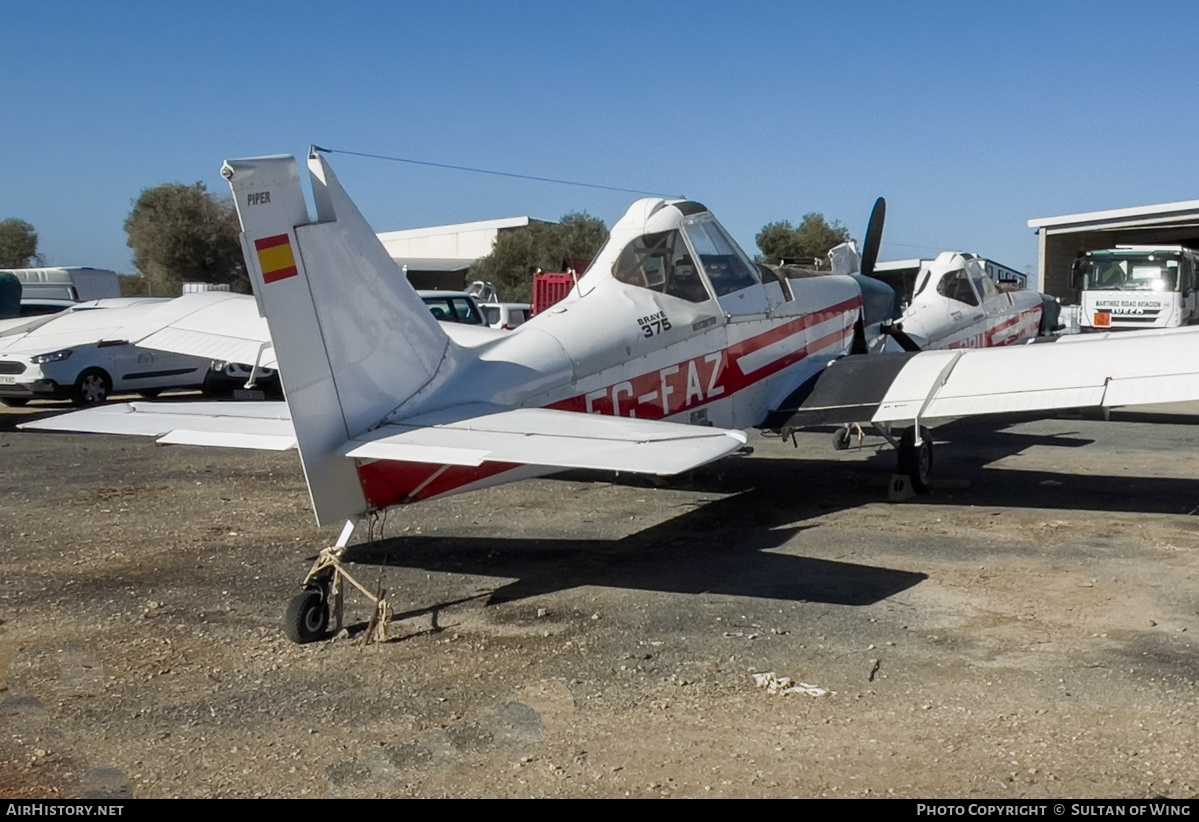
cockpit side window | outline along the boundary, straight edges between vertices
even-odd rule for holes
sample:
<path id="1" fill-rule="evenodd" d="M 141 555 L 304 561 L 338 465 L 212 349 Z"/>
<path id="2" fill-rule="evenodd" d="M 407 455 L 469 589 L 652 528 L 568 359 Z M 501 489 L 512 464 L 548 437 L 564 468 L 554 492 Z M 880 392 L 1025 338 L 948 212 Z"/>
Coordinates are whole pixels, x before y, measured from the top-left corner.
<path id="1" fill-rule="evenodd" d="M 736 250 L 731 240 L 726 236 L 717 223 L 710 220 L 703 220 L 684 226 L 708 276 L 716 296 L 721 297 L 759 283 L 752 269 Z"/>
<path id="2" fill-rule="evenodd" d="M 642 235 L 625 247 L 613 265 L 613 277 L 627 284 L 652 290 L 695 303 L 706 301 L 711 298 L 703 283 L 680 232 L 676 230 Z"/>
<path id="3" fill-rule="evenodd" d="M 969 277 L 966 271 L 962 269 L 958 269 L 943 276 L 937 286 L 938 293 L 950 299 L 974 306 L 979 305 L 979 299 L 971 285 Z"/>

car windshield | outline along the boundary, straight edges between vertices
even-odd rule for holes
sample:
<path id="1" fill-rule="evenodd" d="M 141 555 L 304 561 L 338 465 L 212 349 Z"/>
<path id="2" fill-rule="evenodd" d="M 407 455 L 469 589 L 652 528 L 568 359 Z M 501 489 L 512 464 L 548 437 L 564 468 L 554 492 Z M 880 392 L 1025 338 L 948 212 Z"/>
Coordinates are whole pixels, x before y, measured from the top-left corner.
<path id="1" fill-rule="evenodd" d="M 472 300 L 465 296 L 427 296 L 422 298 L 435 318 L 441 321 L 478 325 L 484 324 L 482 319 Z"/>
<path id="2" fill-rule="evenodd" d="M 1179 254 L 1158 253 L 1117 255 L 1087 258 L 1083 265 L 1083 290 L 1151 291 L 1176 291 L 1178 287 Z"/>

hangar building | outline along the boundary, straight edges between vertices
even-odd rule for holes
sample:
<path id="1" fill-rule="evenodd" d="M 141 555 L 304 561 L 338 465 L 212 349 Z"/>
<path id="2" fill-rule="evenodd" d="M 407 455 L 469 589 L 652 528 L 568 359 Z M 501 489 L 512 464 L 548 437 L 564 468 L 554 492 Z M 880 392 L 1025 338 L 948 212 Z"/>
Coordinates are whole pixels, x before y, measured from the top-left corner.
<path id="1" fill-rule="evenodd" d="M 1038 280 L 1042 291 L 1060 298 L 1064 305 L 1080 303 L 1080 292 L 1069 285 L 1072 260 L 1087 251 L 1112 248 L 1118 245 L 1182 245 L 1199 250 L 1199 200 L 1028 220 L 1028 226 L 1037 230 L 1039 251 Z"/>
<path id="2" fill-rule="evenodd" d="M 519 229 L 540 221 L 525 216 L 387 232 L 377 235 L 390 256 L 406 273 L 413 287 L 420 289 L 462 290 L 467 286 L 470 266 L 478 259 L 490 253 L 497 238 L 502 233 Z"/>

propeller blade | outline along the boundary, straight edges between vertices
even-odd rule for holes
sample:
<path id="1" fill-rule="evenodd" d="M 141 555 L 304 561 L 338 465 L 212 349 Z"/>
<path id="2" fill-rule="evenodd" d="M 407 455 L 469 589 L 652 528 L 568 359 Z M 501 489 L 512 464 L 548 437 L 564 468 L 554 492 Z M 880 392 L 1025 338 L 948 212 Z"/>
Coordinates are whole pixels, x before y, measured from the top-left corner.
<path id="1" fill-rule="evenodd" d="M 879 197 L 874 204 L 868 223 L 861 260 L 861 273 L 867 276 L 872 276 L 879 253 L 885 220 L 886 210 L 885 198 Z"/>

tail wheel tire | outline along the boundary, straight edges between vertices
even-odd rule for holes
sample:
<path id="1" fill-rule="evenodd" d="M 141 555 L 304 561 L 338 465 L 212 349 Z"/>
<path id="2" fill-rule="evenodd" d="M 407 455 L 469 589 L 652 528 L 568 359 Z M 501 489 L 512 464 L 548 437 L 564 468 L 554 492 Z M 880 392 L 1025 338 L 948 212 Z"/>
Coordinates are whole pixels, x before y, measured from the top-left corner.
<path id="1" fill-rule="evenodd" d="M 92 368 L 82 372 L 77 379 L 72 389 L 72 401 L 75 406 L 82 407 L 96 405 L 106 402 L 111 389 L 111 380 L 102 369 Z"/>
<path id="2" fill-rule="evenodd" d="M 916 428 L 912 427 L 904 430 L 899 443 L 897 472 L 909 476 L 913 489 L 919 493 L 928 493 L 933 469 L 933 447 L 931 435 L 927 428 L 919 427 L 921 444 L 916 446 Z"/>
<path id="3" fill-rule="evenodd" d="M 327 632 L 329 620 L 329 613 L 325 598 L 319 589 L 307 589 L 291 600 L 284 617 L 284 632 L 290 640 L 298 644 L 307 644 L 324 638 Z"/>

